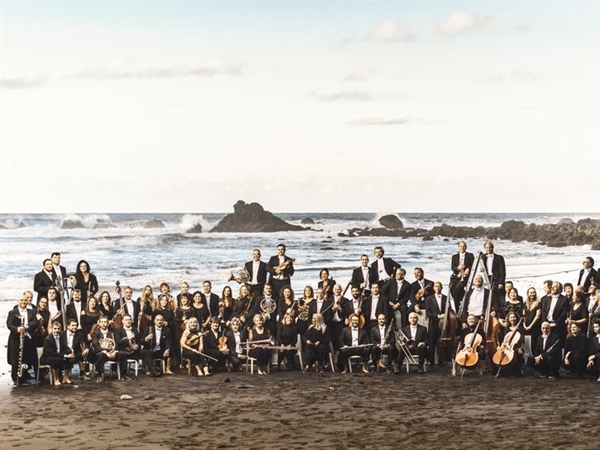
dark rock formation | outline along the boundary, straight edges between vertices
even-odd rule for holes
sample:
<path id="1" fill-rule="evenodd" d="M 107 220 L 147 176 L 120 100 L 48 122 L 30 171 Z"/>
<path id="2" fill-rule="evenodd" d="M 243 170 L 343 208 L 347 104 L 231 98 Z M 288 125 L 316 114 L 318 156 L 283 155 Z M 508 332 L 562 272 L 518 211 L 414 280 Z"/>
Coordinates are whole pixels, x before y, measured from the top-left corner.
<path id="1" fill-rule="evenodd" d="M 158 228 L 165 228 L 165 227 L 164 223 L 160 220 L 156 219 L 151 219 L 153 220 L 149 220 L 143 223 L 143 227 L 146 228 L 153 228 L 151 229 Z"/>
<path id="2" fill-rule="evenodd" d="M 210 232 L 268 232 L 291 231 L 297 231 L 306 230 L 303 227 L 290 224 L 279 218 L 267 211 L 258 203 L 252 203 L 248 204 L 240 200 L 234 206 L 234 213 L 224 217 Z"/>
<path id="3" fill-rule="evenodd" d="M 404 226 L 401 220 L 395 215 L 383 215 L 379 220 L 380 225 L 381 225 L 386 228 L 391 229 L 400 229 L 404 228 Z"/>
<path id="4" fill-rule="evenodd" d="M 83 224 L 80 220 L 73 220 L 67 219 L 63 221 L 61 225 L 61 229 L 81 229 L 86 227 Z"/>
<path id="5" fill-rule="evenodd" d="M 301 220 L 301 224 L 306 225 L 314 225 L 315 223 L 313 219 L 311 218 L 305 218 Z"/>
<path id="6" fill-rule="evenodd" d="M 202 226 L 200 223 L 196 223 L 194 226 L 187 230 L 187 233 L 202 233 Z"/>
<path id="7" fill-rule="evenodd" d="M 419 237 L 427 241 L 436 237 L 460 239 L 476 238 L 481 239 L 501 239 L 516 242 L 533 242 L 552 247 L 591 245 L 591 250 L 600 250 L 600 221 L 587 218 L 581 220 L 576 223 L 569 219 L 563 219 L 557 223 L 540 225 L 534 224 L 527 224 L 521 221 L 510 220 L 503 223 L 498 227 L 487 228 L 480 226 L 474 228 L 468 227 L 458 227 L 442 224 L 429 230 L 414 228 L 391 229 L 385 228 L 378 228 L 350 229 L 338 234 L 342 237 L 371 236 L 395 236 L 400 238 Z"/>

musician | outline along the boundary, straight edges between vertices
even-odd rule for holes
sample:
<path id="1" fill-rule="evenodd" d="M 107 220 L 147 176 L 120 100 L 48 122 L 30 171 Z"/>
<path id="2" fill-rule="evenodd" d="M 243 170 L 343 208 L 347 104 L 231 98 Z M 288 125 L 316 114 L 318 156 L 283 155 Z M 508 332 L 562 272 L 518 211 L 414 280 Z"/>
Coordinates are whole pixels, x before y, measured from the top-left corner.
<path id="1" fill-rule="evenodd" d="M 193 307 L 194 316 L 198 321 L 201 330 L 208 328 L 209 324 L 210 314 L 206 306 L 203 301 L 202 293 L 199 291 L 195 291 L 192 296 L 193 300 L 192 309 Z"/>
<path id="2" fill-rule="evenodd" d="M 168 326 L 166 326 L 162 313 L 158 313 L 154 316 L 153 323 L 147 329 L 143 335 L 142 342 L 143 348 L 150 351 L 152 360 L 159 359 L 164 359 L 166 362 L 166 369 L 165 373 L 170 374 L 174 374 L 171 370 L 171 356 L 173 344 L 172 341 L 172 333 Z M 153 376 L 160 376 L 160 371 L 158 373 L 153 363 L 150 368 Z M 164 295 L 160 296 L 168 305 L 168 297 Z"/>
<path id="3" fill-rule="evenodd" d="M 187 321 L 194 316 L 194 309 L 190 304 L 190 295 L 183 294 L 178 300 L 178 306 L 174 313 L 174 318 L 175 324 L 173 338 L 174 345 L 172 358 L 175 366 L 181 361 L 181 350 L 178 344 L 180 342 L 183 332 L 186 328 Z"/>
<path id="4" fill-rule="evenodd" d="M 99 301 L 98 308 L 101 314 L 109 319 L 109 324 L 112 325 L 112 321 L 116 312 L 113 306 L 111 297 L 109 291 L 102 291 L 99 296 Z"/>
<path id="5" fill-rule="evenodd" d="M 33 292 L 26 290 L 23 295 L 26 297 L 27 303 L 27 309 L 34 310 L 32 311 L 37 312 L 37 305 L 32 304 L 33 300 Z M 15 305 L 15 309 L 19 306 Z"/>
<path id="6" fill-rule="evenodd" d="M 198 376 L 206 376 L 210 375 L 209 368 L 206 359 L 203 354 L 202 339 L 199 323 L 194 316 L 187 321 L 185 329 L 181 337 L 180 346 L 182 350 L 182 357 L 189 360 L 191 364 L 196 370 Z"/>
<path id="7" fill-rule="evenodd" d="M 356 287 L 351 287 L 351 297 L 346 304 L 346 310 L 344 313 L 346 317 L 346 325 L 350 325 L 350 315 L 354 314 L 355 315 L 364 317 L 362 305 L 363 305 L 364 299 L 361 295 L 361 290 Z"/>
<path id="8" fill-rule="evenodd" d="M 468 282 L 475 259 L 474 255 L 467 251 L 467 244 L 464 240 L 458 241 L 458 252 L 451 257 L 451 266 L 452 274 L 450 279 L 451 293 L 458 308 L 465 294 L 465 290 Z"/>
<path id="9" fill-rule="evenodd" d="M 311 324 L 304 335 L 304 350 L 306 354 L 306 364 L 303 371 L 306 371 L 314 367 L 321 373 L 326 365 L 327 356 L 329 353 L 329 345 L 330 341 L 326 323 L 322 315 L 318 312 L 311 315 Z"/>
<path id="10" fill-rule="evenodd" d="M 552 332 L 549 322 L 545 321 L 541 323 L 541 335 L 538 336 L 534 349 L 534 368 L 541 373 L 541 377 L 552 379 L 557 379 L 559 376 L 559 372 L 561 356 L 561 349 L 559 336 Z"/>
<path id="11" fill-rule="evenodd" d="M 47 296 L 48 304 L 48 310 L 50 314 L 50 324 L 48 328 L 49 332 L 51 329 L 50 325 L 55 321 L 60 321 L 62 324 L 62 313 L 61 306 L 59 298 L 58 290 L 53 287 L 48 290 Z"/>
<path id="12" fill-rule="evenodd" d="M 67 271 L 64 266 L 60 265 L 61 259 L 61 254 L 58 252 L 53 252 L 50 258 L 52 262 L 53 266 L 53 270 L 56 276 L 56 282 L 55 287 L 58 287 L 59 291 L 63 291 L 64 287 L 63 281 L 67 279 Z M 62 303 L 64 296 L 60 295 Z"/>
<path id="13" fill-rule="evenodd" d="M 51 259 L 45 259 L 43 262 L 43 267 L 41 271 L 35 274 L 34 278 L 33 289 L 37 294 L 36 304 L 40 298 L 44 297 L 48 298 L 48 289 L 56 287 L 56 274 L 53 269 L 53 264 Z M 61 304 L 60 299 L 56 299 L 59 312 L 61 309 Z"/>
<path id="14" fill-rule="evenodd" d="M 229 348 L 228 358 L 231 364 L 233 371 L 239 371 L 243 362 L 247 357 L 242 343 L 247 340 L 247 337 L 242 329 L 240 319 L 233 317 L 230 324 L 230 329 L 225 332 L 227 339 L 228 348 Z"/>
<path id="15" fill-rule="evenodd" d="M 502 326 L 500 334 L 500 340 L 503 344 L 511 347 L 514 351 L 513 359 L 509 364 L 497 366 L 495 370 L 500 370 L 500 375 L 505 376 L 518 377 L 522 375 L 522 368 L 524 364 L 523 351 L 522 347 L 524 339 L 524 331 L 522 326 L 520 323 L 520 316 L 514 312 L 510 312 L 507 316 L 505 321 L 505 325 Z"/>
<path id="16" fill-rule="evenodd" d="M 325 293 L 325 298 L 329 298 L 333 293 L 333 287 L 336 283 L 334 279 L 330 277 L 329 268 L 322 268 L 319 274 L 320 279 L 317 286 L 319 288 L 323 288 Z"/>
<path id="17" fill-rule="evenodd" d="M 510 292 L 514 287 L 514 285 L 512 281 L 506 281 L 505 284 L 505 296 L 497 301 L 498 306 L 501 308 L 504 304 L 509 302 L 511 301 L 510 296 Z M 517 290 L 517 299 L 522 305 L 523 301 L 523 296 L 519 295 Z M 523 314 L 518 314 L 521 315 Z"/>
<path id="18" fill-rule="evenodd" d="M 389 315 L 388 308 L 389 310 L 389 305 L 385 298 L 380 293 L 380 282 L 376 282 L 371 285 L 372 290 L 370 296 L 363 301 L 362 310 L 365 315 L 365 328 L 368 335 L 373 327 L 377 326 L 378 322 L 378 317 L 380 314 Z"/>
<path id="19" fill-rule="evenodd" d="M 590 337 L 589 341 L 589 345 L 587 364 L 586 366 L 588 370 L 592 375 L 597 377 L 597 381 L 600 381 L 600 322 L 593 322 L 593 333 Z"/>
<path id="20" fill-rule="evenodd" d="M 369 338 L 367 333 L 363 328 L 359 328 L 359 316 L 353 313 L 350 318 L 350 324 L 342 330 L 339 340 L 339 349 L 337 365 L 339 370 L 343 373 L 347 373 L 347 367 L 349 356 L 360 356 L 362 361 L 362 373 L 369 373 L 368 363 L 370 352 Z"/>
<path id="21" fill-rule="evenodd" d="M 85 306 L 84 308 L 81 301 L 81 293 L 80 289 L 74 289 L 72 293 L 72 301 L 66 307 L 66 316 L 67 320 L 72 319 L 76 320 L 78 324 L 78 329 L 82 329 L 82 314 L 85 310 Z"/>
<path id="22" fill-rule="evenodd" d="M 262 294 L 264 286 L 267 280 L 267 264 L 261 260 L 261 253 L 259 249 L 253 249 L 252 254 L 252 260 L 245 263 L 244 266 L 250 277 L 249 282 L 251 291 L 253 296 L 258 296 Z"/>
<path id="23" fill-rule="evenodd" d="M 398 352 L 395 343 L 396 338 L 393 332 L 393 325 L 387 321 L 387 316 L 382 313 L 378 315 L 377 326 L 372 327 L 370 334 L 370 341 L 373 345 L 371 352 L 371 358 L 375 367 L 379 370 L 385 370 L 390 374 L 397 360 Z M 387 355 L 387 365 L 383 361 L 382 355 Z M 397 365 L 394 370 L 398 370 Z"/>
<path id="24" fill-rule="evenodd" d="M 202 293 L 203 302 L 208 308 L 211 317 L 218 317 L 219 311 L 219 296 L 211 292 L 212 288 L 212 283 L 208 280 L 203 281 L 203 295 Z"/>
<path id="25" fill-rule="evenodd" d="M 440 321 L 445 318 L 445 311 L 447 306 L 448 298 L 447 296 L 442 294 L 442 284 L 440 281 L 436 281 L 433 286 L 434 294 L 429 296 L 425 299 L 425 307 L 428 320 L 429 348 L 429 356 L 430 366 L 434 365 L 437 343 L 439 339 L 441 330 L 439 325 Z M 451 361 L 441 361 L 440 359 L 439 363 L 441 366 L 442 364 Z M 450 305 L 448 305 L 449 311 L 453 310 Z M 441 358 L 439 354 L 437 358 Z"/>
<path id="26" fill-rule="evenodd" d="M 181 289 L 179 295 L 178 293 L 176 297 L 177 301 L 177 305 L 180 306 L 181 304 L 181 298 L 183 297 L 187 297 L 188 301 L 188 305 L 192 305 L 192 295 L 189 291 L 190 289 L 190 285 L 186 282 L 184 281 L 181 285 Z"/>
<path id="27" fill-rule="evenodd" d="M 238 297 L 235 299 L 233 307 L 233 318 L 238 318 L 241 322 L 243 327 L 250 327 L 252 314 L 251 313 L 254 303 L 256 303 L 251 295 L 250 286 L 246 284 L 242 284 L 240 287 Z"/>
<path id="28" fill-rule="evenodd" d="M 567 316 L 566 324 L 568 329 L 570 324 L 575 323 L 579 325 L 581 334 L 587 335 L 588 327 L 589 313 L 588 309 L 585 304 L 585 300 L 584 294 L 574 290 L 573 294 L 573 298 Z"/>
<path id="29" fill-rule="evenodd" d="M 333 285 L 331 291 L 331 296 L 327 296 L 324 288 L 320 287 L 317 290 L 316 299 L 309 304 L 309 316 L 308 321 L 312 322 L 312 316 L 317 313 L 321 314 L 326 325 L 330 326 L 331 322 L 333 319 L 333 310 L 332 310 L 334 301 L 333 296 L 333 287 L 338 286 L 341 293 L 341 285 Z"/>
<path id="30" fill-rule="evenodd" d="M 419 267 L 415 267 L 414 272 L 415 281 L 411 285 L 410 297 L 412 304 L 408 311 L 415 311 L 419 314 L 419 311 L 415 309 L 417 305 L 421 309 L 425 309 L 424 300 L 429 296 L 433 294 L 433 281 L 425 278 L 423 269 Z M 417 298 L 417 294 L 420 294 L 421 301 Z"/>
<path id="31" fill-rule="evenodd" d="M 109 327 L 109 322 L 107 317 L 101 316 L 98 321 L 99 328 L 92 334 L 92 352 L 95 357 L 95 366 L 98 377 L 95 382 L 104 382 L 104 367 L 106 362 L 115 361 L 121 365 L 124 363 L 126 364 L 127 355 L 117 349 L 117 341 L 115 338 L 114 333 Z"/>
<path id="32" fill-rule="evenodd" d="M 253 319 L 254 326 L 248 331 L 248 339 L 249 345 L 248 356 L 256 359 L 258 366 L 258 375 L 266 375 L 268 372 L 268 368 L 271 358 L 271 351 L 269 342 L 272 338 L 268 330 L 263 326 L 264 322 L 261 314 L 256 314 Z"/>
<path id="33" fill-rule="evenodd" d="M 159 297 L 162 295 L 166 295 L 169 301 L 169 308 L 173 311 L 176 309 L 177 305 L 177 299 L 172 296 L 171 293 L 169 284 L 166 282 L 162 282 L 159 286 L 159 288 L 160 292 Z M 157 305 L 155 309 L 157 309 L 159 305 Z"/>
<path id="34" fill-rule="evenodd" d="M 285 286 L 291 286 L 291 277 L 294 273 L 293 259 L 287 256 L 286 255 L 286 246 L 282 243 L 277 246 L 277 255 L 270 257 L 266 270 L 270 273 L 270 281 L 273 287 L 273 294 L 275 299 L 278 300 L 281 289 Z"/>
<path id="35" fill-rule="evenodd" d="M 218 318 L 212 316 L 209 323 L 209 330 L 202 338 L 202 343 L 201 345 L 203 353 L 209 357 L 214 358 L 207 361 L 207 370 L 205 370 L 205 375 L 209 375 L 217 370 L 218 367 L 224 367 L 227 359 L 227 352 L 221 352 L 219 345 L 219 339 L 221 336 L 219 331 L 220 325 Z"/>
<path id="36" fill-rule="evenodd" d="M 428 356 L 428 349 L 427 344 L 429 339 L 428 336 L 428 331 L 426 327 L 418 324 L 418 314 L 412 311 L 409 315 L 409 325 L 402 330 L 404 334 L 408 339 L 406 345 L 411 354 L 416 354 L 418 357 L 418 374 L 424 374 L 424 365 L 425 361 Z M 398 366 L 401 367 L 406 356 L 403 352 L 398 352 Z"/>
<path id="37" fill-rule="evenodd" d="M 537 297 L 537 290 L 533 287 L 529 287 L 526 294 L 526 298 L 524 306 L 524 332 L 525 336 L 524 343 L 525 358 L 529 361 L 525 364 L 531 365 L 533 362 L 533 351 L 541 332 L 540 324 L 542 320 L 541 302 Z"/>
<path id="38" fill-rule="evenodd" d="M 61 334 L 61 326 L 60 322 L 54 322 L 52 326 L 52 331 L 44 340 L 43 352 L 40 361 L 41 365 L 50 365 L 54 382 L 54 386 L 59 386 L 62 384 L 73 384 L 69 377 L 70 369 L 75 358 L 75 355 L 72 349 L 68 347 L 64 334 Z M 60 375 L 64 370 L 63 382 L 61 383 Z"/>
<path id="39" fill-rule="evenodd" d="M 461 310 L 459 316 L 464 328 L 466 325 L 467 315 L 472 314 L 479 318 L 483 318 L 489 299 L 489 290 L 483 287 L 483 278 L 479 273 L 473 277 L 473 287 L 467 292 L 461 305 Z"/>
<path id="40" fill-rule="evenodd" d="M 175 319 L 175 315 L 173 310 L 171 310 L 171 298 L 166 294 L 161 294 L 159 297 L 157 310 L 153 311 L 152 319 L 153 323 L 158 315 L 162 316 L 162 324 L 167 327 L 170 331 L 171 343 L 174 335 L 175 337 L 175 330 L 176 326 Z"/>
<path id="41" fill-rule="evenodd" d="M 153 368 L 153 362 L 150 350 L 143 349 L 142 344 L 142 338 L 140 333 L 133 325 L 133 320 L 130 314 L 125 313 L 122 318 L 122 327 L 118 329 L 113 333 L 117 344 L 117 349 L 127 355 L 120 362 L 121 379 L 125 381 L 130 381 L 131 379 L 128 374 L 128 370 L 127 359 L 142 360 L 144 364 L 147 368 Z"/>
<path id="42" fill-rule="evenodd" d="M 91 336 L 98 326 L 98 321 L 101 315 L 102 315 L 100 311 L 98 306 L 98 302 L 95 297 L 89 297 L 85 310 L 82 313 L 80 317 L 80 322 L 74 319 L 77 323 L 78 327 L 77 328 L 81 330 L 88 341 L 91 341 Z M 81 322 L 81 327 L 78 326 Z"/>
<path id="43" fill-rule="evenodd" d="M 351 286 L 359 289 L 362 293 L 365 298 L 371 294 L 370 288 L 372 283 L 378 281 L 378 272 L 369 266 L 369 257 L 364 253 L 361 257 L 361 266 L 353 270 L 351 280 Z"/>
<path id="44" fill-rule="evenodd" d="M 282 348 L 278 350 L 277 361 L 277 367 L 280 371 L 282 362 L 285 362 L 285 365 L 288 370 L 296 370 L 296 365 L 295 360 L 297 352 L 298 327 L 294 322 L 291 314 L 287 313 L 283 317 L 283 319 L 277 323 L 277 335 L 276 344 Z M 288 349 L 282 347 L 292 347 Z"/>
<path id="45" fill-rule="evenodd" d="M 349 314 L 349 300 L 342 295 L 342 288 L 340 284 L 334 285 L 332 300 L 333 304 L 331 308 L 331 319 L 330 324 L 328 327 L 329 337 L 335 351 L 338 351 L 339 339 L 341 332 L 346 325 L 345 321 Z M 356 287 L 357 292 L 360 292 L 360 288 Z"/>
<path id="46" fill-rule="evenodd" d="M 89 346 L 89 342 L 83 331 L 84 330 L 78 330 L 78 322 L 72 318 L 67 321 L 67 330 L 63 331 L 63 336 L 66 342 L 67 347 L 71 349 L 76 357 L 72 360 L 68 360 L 65 369 L 65 374 L 69 380 L 70 379 L 72 366 L 79 363 L 80 374 L 85 374 L 87 371 L 87 362 L 90 351 Z M 86 381 L 90 381 L 89 373 L 81 378 Z M 88 299 L 88 306 L 90 302 Z"/>
<path id="47" fill-rule="evenodd" d="M 75 274 L 75 286 L 81 290 L 81 301 L 84 306 L 87 302 L 87 298 L 96 295 L 99 289 L 98 282 L 96 276 L 92 273 L 88 261 L 82 260 L 78 262 Z"/>
<path id="48" fill-rule="evenodd" d="M 551 289 L 551 295 L 545 296 L 542 300 L 542 318 L 550 323 L 550 326 L 553 330 L 561 339 L 563 343 L 567 333 L 566 323 L 569 307 L 566 297 L 562 293 L 562 284 L 557 281 L 553 281 Z"/>
<path id="49" fill-rule="evenodd" d="M 34 339 L 36 347 L 43 347 L 43 342 L 44 338 L 48 335 L 49 330 L 50 318 L 50 313 L 48 310 L 48 302 L 46 298 L 42 297 L 38 302 L 37 308 L 35 312 L 38 323 L 35 333 Z"/>
<path id="50" fill-rule="evenodd" d="M 233 316 L 233 308 L 234 300 L 231 287 L 229 286 L 224 286 L 219 302 L 219 314 L 218 316 L 222 330 L 228 327 Z"/>
<path id="51" fill-rule="evenodd" d="M 380 282 L 380 288 L 382 287 L 384 282 L 390 279 L 394 273 L 396 269 L 401 267 L 401 265 L 392 259 L 388 257 L 384 257 L 384 250 L 382 246 L 376 246 L 374 249 L 375 260 L 371 265 L 372 270 L 377 274 L 377 279 L 375 280 Z"/>
<path id="52" fill-rule="evenodd" d="M 581 333 L 579 325 L 575 323 L 571 323 L 569 329 L 570 333 L 566 338 L 564 348 L 564 355 L 562 367 L 572 373 L 575 372 L 578 378 L 582 379 L 586 368 L 588 355 L 587 340 L 587 336 Z"/>
<path id="53" fill-rule="evenodd" d="M 411 287 L 411 283 L 405 279 L 406 271 L 404 268 L 397 268 L 394 274 L 394 278 L 388 283 L 382 291 L 382 295 L 385 297 L 391 309 L 395 322 L 396 329 L 400 329 L 408 324 L 408 304 L 410 299 Z"/>
<path id="54" fill-rule="evenodd" d="M 485 333 L 482 327 L 483 324 L 479 325 L 479 328 L 477 325 L 479 321 L 479 315 L 469 314 L 466 319 L 465 325 L 462 329 L 460 335 L 461 339 L 457 351 L 457 353 L 463 349 L 470 342 L 465 342 L 465 340 L 469 334 L 474 333 L 477 328 L 477 334 L 481 335 L 481 343 L 476 350 L 478 355 L 479 361 L 485 361 L 486 357 L 486 338 Z"/>
<path id="55" fill-rule="evenodd" d="M 494 253 L 494 244 L 490 241 L 486 241 L 484 245 L 485 253 L 482 270 L 486 272 L 491 283 L 491 288 L 495 293 L 495 297 L 503 297 L 505 293 L 506 269 L 504 257 Z"/>
<path id="56" fill-rule="evenodd" d="M 308 285 L 304 287 L 302 298 L 297 302 L 294 305 L 293 311 L 296 318 L 296 323 L 298 327 L 298 332 L 303 336 L 311 323 L 310 310 L 315 307 L 312 306 L 315 300 L 314 297 L 315 296 L 314 291 L 311 285 Z"/>
<path id="57" fill-rule="evenodd" d="M 524 311 L 523 310 L 524 306 L 523 305 L 522 297 L 518 295 L 518 289 L 509 286 L 509 282 L 507 282 L 506 286 L 508 298 L 508 301 L 504 302 L 499 308 L 498 312 L 499 322 L 501 326 L 506 326 L 506 321 L 510 313 L 515 313 L 519 318 L 523 316 Z"/>
<path id="58" fill-rule="evenodd" d="M 263 292 L 254 302 L 255 309 L 249 312 L 252 316 L 255 314 L 263 314 L 264 325 L 269 331 L 272 336 L 275 336 L 277 328 L 277 318 L 283 318 L 283 317 L 288 309 L 294 309 L 295 304 L 293 300 L 293 292 L 290 287 L 284 287 L 283 295 L 281 295 L 279 306 L 273 296 L 272 287 L 271 283 L 265 283 L 263 287 Z M 274 307 L 273 311 L 269 312 L 269 309 Z"/>
<path id="59" fill-rule="evenodd" d="M 26 380 L 29 376 L 26 370 L 24 370 L 20 379 L 18 379 L 19 363 L 24 364 L 37 370 L 37 353 L 34 338 L 34 333 L 38 325 L 35 313 L 31 310 L 27 309 L 27 299 L 24 294 L 18 299 L 17 308 L 9 311 L 7 318 L 6 325 L 10 332 L 8 340 L 7 351 L 7 360 L 11 367 L 11 377 L 15 386 Z M 24 333 L 22 360 L 19 361 L 21 333 Z"/>
<path id="60" fill-rule="evenodd" d="M 583 286 L 583 290 L 587 293 L 590 287 L 594 282 L 597 276 L 597 271 L 593 268 L 594 264 L 594 259 L 590 256 L 584 257 L 583 263 L 583 268 L 579 271 L 579 275 L 577 285 L 579 286 Z"/>

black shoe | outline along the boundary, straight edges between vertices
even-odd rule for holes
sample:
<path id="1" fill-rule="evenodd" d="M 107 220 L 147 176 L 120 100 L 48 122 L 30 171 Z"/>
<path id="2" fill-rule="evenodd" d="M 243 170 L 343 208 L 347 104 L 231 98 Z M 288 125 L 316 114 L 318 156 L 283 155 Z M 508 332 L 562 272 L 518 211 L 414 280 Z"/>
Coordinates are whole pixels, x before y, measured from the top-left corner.
<path id="1" fill-rule="evenodd" d="M 422 374 L 426 373 L 424 371 L 423 364 L 420 364 L 418 368 L 418 374 Z"/>
<path id="2" fill-rule="evenodd" d="M 129 376 L 125 375 L 123 376 L 122 376 L 120 381 L 124 381 L 129 382 L 127 381 L 132 381 L 132 380 Z"/>

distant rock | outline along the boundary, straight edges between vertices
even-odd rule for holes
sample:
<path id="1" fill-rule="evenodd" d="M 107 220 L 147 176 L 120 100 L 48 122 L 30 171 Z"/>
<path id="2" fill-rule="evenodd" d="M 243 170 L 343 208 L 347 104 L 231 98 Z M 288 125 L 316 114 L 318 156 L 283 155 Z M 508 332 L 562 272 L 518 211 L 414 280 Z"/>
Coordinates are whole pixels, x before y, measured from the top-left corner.
<path id="1" fill-rule="evenodd" d="M 379 223 L 384 227 L 390 229 L 400 229 L 404 228 L 404 226 L 401 220 L 395 215 L 384 215 L 379 219 Z"/>
<path id="2" fill-rule="evenodd" d="M 165 228 L 165 227 L 164 223 L 160 220 L 156 219 L 152 219 L 147 221 L 143 223 L 143 228 L 156 229 L 161 228 Z"/>
<path id="3" fill-rule="evenodd" d="M 311 218 L 305 218 L 301 220 L 301 224 L 310 225 L 314 225 L 315 223 L 313 219 Z"/>
<path id="4" fill-rule="evenodd" d="M 268 232 L 291 231 L 301 231 L 306 229 L 302 227 L 290 224 L 272 214 L 271 212 L 265 211 L 263 207 L 257 203 L 252 203 L 248 204 L 240 199 L 233 207 L 235 212 L 224 217 L 210 232 Z"/>
<path id="5" fill-rule="evenodd" d="M 200 223 L 196 223 L 196 224 L 185 232 L 189 233 L 202 233 L 202 226 Z"/>
<path id="6" fill-rule="evenodd" d="M 67 219 L 63 221 L 61 225 L 61 229 L 81 229 L 85 228 L 85 227 L 81 220 L 73 220 Z"/>

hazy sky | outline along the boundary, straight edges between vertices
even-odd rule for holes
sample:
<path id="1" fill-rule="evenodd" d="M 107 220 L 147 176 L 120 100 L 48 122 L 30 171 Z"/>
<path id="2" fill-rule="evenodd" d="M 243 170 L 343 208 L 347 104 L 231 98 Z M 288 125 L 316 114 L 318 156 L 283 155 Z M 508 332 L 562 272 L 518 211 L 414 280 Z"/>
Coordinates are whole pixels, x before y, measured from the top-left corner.
<path id="1" fill-rule="evenodd" d="M 525 211 L 596 212 L 600 175 L 600 2 L 288 2 L 8 1 L 2 0 L 1 178 L 0 210 L 6 212 L 230 212 L 235 201 L 258 202 L 272 212 L 336 211 L 399 212 Z"/>

